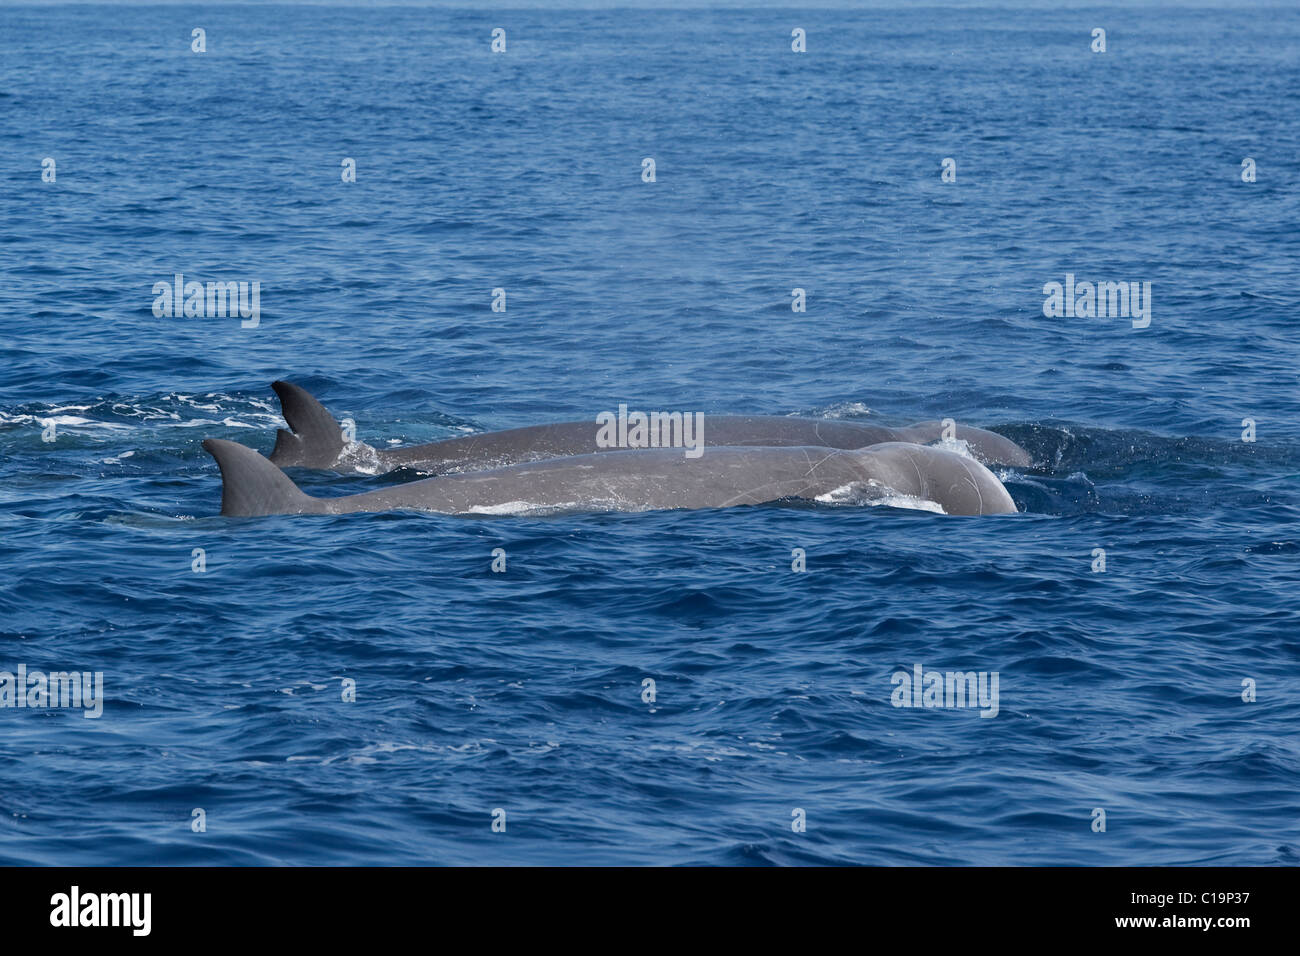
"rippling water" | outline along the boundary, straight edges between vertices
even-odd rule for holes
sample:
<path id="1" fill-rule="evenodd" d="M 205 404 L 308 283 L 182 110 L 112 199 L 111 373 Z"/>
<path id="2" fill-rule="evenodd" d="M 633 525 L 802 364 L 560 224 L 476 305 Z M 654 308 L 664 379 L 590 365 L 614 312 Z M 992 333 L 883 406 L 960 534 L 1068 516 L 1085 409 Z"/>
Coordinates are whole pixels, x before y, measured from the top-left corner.
<path id="1" fill-rule="evenodd" d="M 103 671 L 104 715 L 0 708 L 0 863 L 781 863 L 1298 864 L 1298 568 L 1300 11 L 1182 10 L 641 11 L 575 12 L 184 6 L 0 8 L 0 669 Z M 270 381 L 298 381 L 377 446 L 580 417 L 618 406 L 841 417 L 897 424 L 949 416 L 998 429 L 1031 450 L 1038 465 L 1001 474 L 1024 515 L 974 521 L 903 509 L 787 504 L 720 511 L 460 519 L 413 514 L 220 519 L 220 478 L 199 440 L 223 436 L 269 451 L 280 420 Z M 260 281 L 261 320 L 154 317 L 152 286 L 179 272 L 196 279 Z M 891 706 L 892 675 L 914 667 L 999 673 L 999 713 Z M 1066 277 L 1152 283 L 1152 320 L 1044 317 L 1043 284 Z M 295 473 L 317 495 L 408 480 Z M 808 53 L 790 52 L 792 28 L 806 29 Z M 1095 26 L 1107 29 L 1107 53 L 1088 50 Z M 492 28 L 506 29 L 507 52 L 490 53 Z M 206 29 L 207 52 L 190 52 L 193 28 Z M 342 158 L 356 159 L 356 183 L 341 182 Z"/>

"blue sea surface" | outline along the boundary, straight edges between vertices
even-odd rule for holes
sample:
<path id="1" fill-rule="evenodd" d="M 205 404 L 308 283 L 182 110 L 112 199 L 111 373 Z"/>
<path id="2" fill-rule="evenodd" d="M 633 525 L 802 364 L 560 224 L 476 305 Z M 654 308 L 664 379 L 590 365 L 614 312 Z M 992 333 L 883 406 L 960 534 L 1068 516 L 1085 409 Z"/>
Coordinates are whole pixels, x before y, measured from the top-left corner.
<path id="1" fill-rule="evenodd" d="M 105 702 L 98 720 L 71 709 L 0 709 L 0 864 L 1300 864 L 1300 292 L 1300 9 L 1237 7 L 526 11 L 254 5 L 82 6 L 0 6 L 0 669 L 102 671 Z M 897 424 L 945 418 L 996 429 L 1032 452 L 1034 467 L 997 470 L 1023 514 L 970 520 L 910 509 L 792 502 L 706 511 L 459 517 L 404 513 L 222 519 L 220 477 L 200 440 L 227 437 L 269 453 L 280 418 L 271 380 L 302 384 L 378 448 L 632 408 L 811 416 Z M 154 283 L 188 278 L 260 282 L 260 321 L 154 316 Z M 1151 323 L 1044 315 L 1044 284 L 1078 280 L 1151 282 Z M 999 709 L 895 707 L 893 674 L 923 669 L 998 673 Z M 416 479 L 292 472 L 309 494 L 344 494 Z"/>

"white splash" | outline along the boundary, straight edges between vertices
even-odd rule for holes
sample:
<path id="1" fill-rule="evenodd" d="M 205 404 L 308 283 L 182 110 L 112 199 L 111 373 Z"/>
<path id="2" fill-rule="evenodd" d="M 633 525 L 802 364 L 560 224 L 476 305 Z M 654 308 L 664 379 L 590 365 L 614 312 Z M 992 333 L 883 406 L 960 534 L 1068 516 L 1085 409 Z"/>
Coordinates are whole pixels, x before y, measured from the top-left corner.
<path id="1" fill-rule="evenodd" d="M 833 405 L 823 411 L 821 417 L 828 419 L 852 418 L 865 417 L 872 414 L 871 409 L 861 402 L 847 402 Z"/>
<path id="2" fill-rule="evenodd" d="M 940 438 L 934 442 L 930 443 L 930 447 L 934 447 L 942 450 L 951 452 L 972 460 L 978 460 L 971 450 L 967 441 L 954 438 Z"/>
<path id="3" fill-rule="evenodd" d="M 374 475 L 380 473 L 381 467 L 378 451 L 373 447 L 363 442 L 353 441 L 344 446 L 335 464 L 341 464 L 364 474 Z"/>
<path id="4" fill-rule="evenodd" d="M 925 511 L 937 514 L 947 514 L 944 508 L 937 502 L 913 496 L 901 494 L 884 495 L 877 500 L 865 502 L 870 506 L 882 506 L 913 510 Z"/>
<path id="5" fill-rule="evenodd" d="M 947 514 L 938 502 L 914 496 L 900 493 L 873 479 L 866 482 L 854 482 L 841 486 L 815 498 L 816 502 L 830 504 L 865 505 L 873 507 L 881 506 L 923 511 L 939 514 Z"/>
<path id="6" fill-rule="evenodd" d="M 541 510 L 544 506 L 535 503 L 524 501 L 512 501 L 494 505 L 474 506 L 461 513 L 466 514 L 509 515 L 519 514 Z"/>

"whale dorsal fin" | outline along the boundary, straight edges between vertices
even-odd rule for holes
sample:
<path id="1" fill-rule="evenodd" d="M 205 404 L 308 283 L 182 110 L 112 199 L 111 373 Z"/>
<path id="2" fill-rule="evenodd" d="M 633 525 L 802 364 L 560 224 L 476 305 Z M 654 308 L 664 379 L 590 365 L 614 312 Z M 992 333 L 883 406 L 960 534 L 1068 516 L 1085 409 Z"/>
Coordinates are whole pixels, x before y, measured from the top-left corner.
<path id="1" fill-rule="evenodd" d="M 271 384 L 280 399 L 283 415 L 291 430 L 279 429 L 270 460 L 279 467 L 301 467 L 327 469 L 335 464 L 345 449 L 341 424 L 315 398 L 302 388 L 286 381 L 276 381 Z"/>
<path id="2" fill-rule="evenodd" d="M 257 516 L 311 512 L 319 510 L 321 502 L 306 495 L 277 466 L 254 450 L 235 442 L 217 439 L 208 439 L 202 442 L 203 448 L 216 459 L 222 475 L 223 483 L 221 514 L 225 516 Z"/>

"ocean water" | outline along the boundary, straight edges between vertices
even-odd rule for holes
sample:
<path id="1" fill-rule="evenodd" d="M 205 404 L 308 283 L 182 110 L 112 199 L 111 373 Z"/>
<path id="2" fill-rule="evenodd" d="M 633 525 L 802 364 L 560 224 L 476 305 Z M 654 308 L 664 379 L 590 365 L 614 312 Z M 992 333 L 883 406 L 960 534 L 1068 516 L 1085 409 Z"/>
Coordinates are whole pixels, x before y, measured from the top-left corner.
<path id="1" fill-rule="evenodd" d="M 0 864 L 1299 864 L 1300 396 L 1300 11 L 1293 7 L 1002 9 L 484 11 L 422 7 L 0 6 L 0 669 L 102 671 L 102 717 L 67 709 L 0 709 Z M 453 518 L 415 514 L 221 519 L 219 473 L 199 441 L 227 437 L 269 452 L 280 419 L 271 380 L 301 383 L 376 446 L 594 415 L 618 407 L 850 418 L 893 424 L 947 417 L 1000 430 L 1032 451 L 1035 467 L 999 471 L 1023 514 L 966 520 L 908 508 L 792 503 L 714 511 Z M 260 282 L 260 321 L 154 315 L 154 284 L 173 277 Z M 915 668 L 998 673 L 998 710 L 894 707 L 894 675 Z M 1088 280 L 1150 282 L 1150 321 L 1044 315 L 1044 283 Z M 416 478 L 293 473 L 311 494 L 340 494 Z M 1106 29 L 1106 53 L 1090 51 L 1092 28 Z"/>

